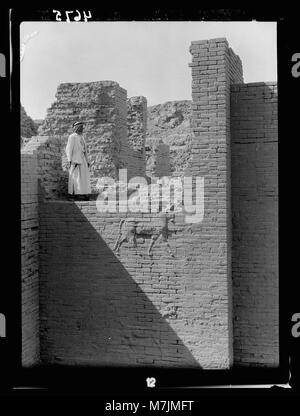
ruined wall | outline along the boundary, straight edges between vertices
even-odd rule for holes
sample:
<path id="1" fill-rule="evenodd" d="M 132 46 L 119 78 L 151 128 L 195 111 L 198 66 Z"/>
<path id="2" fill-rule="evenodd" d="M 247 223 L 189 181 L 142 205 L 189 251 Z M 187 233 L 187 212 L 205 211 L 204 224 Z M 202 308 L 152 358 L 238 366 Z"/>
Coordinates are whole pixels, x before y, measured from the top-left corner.
<path id="1" fill-rule="evenodd" d="M 232 204 L 233 226 L 233 246 L 232 261 L 233 283 L 234 319 L 234 357 L 236 365 L 261 366 L 277 366 L 279 361 L 278 317 L 279 309 L 278 298 L 279 294 L 278 287 L 278 180 L 277 85 L 273 83 L 252 83 L 243 85 L 233 85 L 231 91 L 232 162 Z"/>
<path id="2" fill-rule="evenodd" d="M 152 143 L 148 156 L 146 172 L 149 177 L 155 177 L 172 176 L 171 168 L 170 163 L 170 147 L 161 140 L 157 141 Z"/>
<path id="3" fill-rule="evenodd" d="M 187 100 L 174 101 L 148 107 L 148 119 L 146 139 L 146 145 L 149 150 L 147 153 L 147 170 L 150 174 L 152 163 L 153 149 L 160 141 L 169 146 L 170 152 L 170 174 L 174 176 L 182 176 L 190 158 L 191 152 L 192 132 L 190 124 L 192 113 L 192 102 Z"/>
<path id="4" fill-rule="evenodd" d="M 21 105 L 20 111 L 21 125 L 21 136 L 25 144 L 27 142 L 28 138 L 29 138 L 37 134 L 37 126 L 33 120 L 27 114 L 23 106 Z"/>
<path id="5" fill-rule="evenodd" d="M 124 165 L 129 171 L 129 176 L 145 176 L 146 168 L 145 145 L 145 140 L 147 124 L 147 101 L 145 97 L 141 96 L 137 96 L 127 99 L 127 123 L 128 139 L 126 147 L 127 156 L 125 159 Z"/>
<path id="6" fill-rule="evenodd" d="M 131 147 L 135 150 L 141 153 L 141 157 L 145 157 L 145 140 L 147 125 L 147 101 L 145 97 L 141 96 L 135 96 L 127 99 L 127 117 L 128 137 L 128 141 Z"/>
<path id="7" fill-rule="evenodd" d="M 67 193 L 68 171 L 66 161 L 63 156 L 67 138 L 58 136 L 35 136 L 28 142 L 23 151 L 26 152 L 33 152 L 37 154 L 38 168 L 37 172 L 39 189 L 39 194 L 42 199 L 65 199 Z"/>
<path id="8" fill-rule="evenodd" d="M 39 359 L 39 298 L 38 275 L 38 257 L 39 253 L 38 228 L 38 191 L 37 172 L 38 166 L 36 153 L 32 152 L 22 152 L 21 155 L 21 268 L 22 290 L 22 302 L 21 306 L 22 316 L 22 366 L 30 366 L 36 364 Z"/>
<path id="9" fill-rule="evenodd" d="M 189 175 L 205 177 L 205 220 L 189 227 L 181 222 L 180 229 L 170 237 L 170 243 L 175 253 L 173 257 L 158 245 L 154 250 L 152 259 L 147 254 L 145 241 L 151 236 L 139 238 L 136 249 L 129 243 L 122 246 L 119 258 L 111 250 L 118 234 L 118 225 L 123 214 L 101 214 L 97 212 L 95 202 L 78 204 L 62 202 L 43 203 L 41 218 L 42 224 L 40 238 L 41 248 L 41 321 L 42 359 L 46 362 L 81 362 L 136 365 L 187 366 L 209 368 L 229 368 L 233 362 L 231 267 L 231 232 L 229 148 L 230 144 L 230 114 L 229 109 L 231 73 L 233 55 L 229 50 L 226 39 L 196 42 L 191 45 L 193 85 L 193 120 L 192 161 L 187 171 Z M 157 214 L 143 214 L 143 222 L 153 228 L 158 220 Z"/>
<path id="10" fill-rule="evenodd" d="M 103 176 L 118 177 L 118 169 L 127 166 L 129 177 L 142 173 L 143 167 L 140 154 L 132 149 L 128 141 L 127 128 L 127 92 L 114 81 L 100 81 L 85 83 L 64 83 L 59 86 L 56 95 L 56 100 L 48 110 L 44 123 L 39 128 L 39 135 L 51 135 L 68 136 L 72 131 L 72 124 L 79 120 L 85 122 L 84 134 L 88 147 L 90 163 L 91 183 L 94 192 L 98 178 Z"/>

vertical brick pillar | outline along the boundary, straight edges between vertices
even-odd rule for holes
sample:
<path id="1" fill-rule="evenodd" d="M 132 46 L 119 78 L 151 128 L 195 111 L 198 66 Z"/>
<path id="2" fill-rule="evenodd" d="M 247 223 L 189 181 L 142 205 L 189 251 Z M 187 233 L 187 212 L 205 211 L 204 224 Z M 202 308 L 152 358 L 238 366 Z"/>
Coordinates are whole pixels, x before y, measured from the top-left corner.
<path id="1" fill-rule="evenodd" d="M 242 73 L 241 62 L 229 47 L 226 38 L 208 40 L 192 42 L 190 49 L 192 56 L 192 61 L 189 65 L 192 69 L 192 129 L 194 135 L 192 145 L 192 155 L 189 168 L 185 171 L 185 175 L 204 177 L 204 217 L 203 222 L 193 225 L 193 231 L 195 238 L 195 248 L 199 253 L 199 262 L 200 266 L 197 271 L 198 282 L 201 286 L 201 294 L 198 298 L 202 308 L 207 312 L 203 315 L 203 324 L 207 328 L 202 343 L 202 348 L 211 349 L 211 361 L 215 367 L 224 368 L 231 367 L 233 360 L 232 307 L 231 260 L 231 245 L 230 142 L 230 82 L 242 82 Z"/>

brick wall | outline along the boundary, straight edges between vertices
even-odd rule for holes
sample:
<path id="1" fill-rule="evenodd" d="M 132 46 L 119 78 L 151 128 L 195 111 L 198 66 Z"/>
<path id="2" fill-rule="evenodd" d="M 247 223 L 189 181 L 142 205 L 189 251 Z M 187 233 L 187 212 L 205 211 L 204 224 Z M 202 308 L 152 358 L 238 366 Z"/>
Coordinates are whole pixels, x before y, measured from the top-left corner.
<path id="1" fill-rule="evenodd" d="M 42 137 L 34 137 L 21 149 L 21 263 L 22 295 L 22 366 L 31 366 L 39 362 L 39 350 L 40 346 L 39 337 L 39 217 L 39 201 L 51 199 L 58 199 L 65 196 L 66 174 L 62 167 L 61 150 L 62 152 L 62 140 L 58 137 Z"/>
<path id="2" fill-rule="evenodd" d="M 67 192 L 68 172 L 65 162 L 67 161 L 63 156 L 67 138 L 58 136 L 37 136 L 32 138 L 26 145 L 23 151 L 27 153 L 29 152 L 33 152 L 37 154 L 38 168 L 37 174 L 38 176 L 39 194 L 42 199 L 56 199 L 65 198 Z"/>
<path id="3" fill-rule="evenodd" d="M 232 305 L 231 266 L 231 199 L 230 190 L 231 186 L 230 167 L 230 85 L 236 75 L 241 77 L 242 67 L 238 68 L 236 72 L 232 70 L 238 59 L 231 50 L 226 39 L 221 38 L 205 41 L 193 41 L 190 48 L 192 56 L 192 61 L 190 65 L 192 69 L 192 118 L 191 122 L 194 135 L 192 142 L 192 158 L 185 174 L 204 177 L 205 194 L 204 199 L 204 218 L 202 223 L 193 225 L 193 230 L 197 243 L 193 248 L 198 254 L 199 272 L 193 277 L 205 292 L 210 293 L 218 298 L 218 303 L 213 303 L 204 297 L 201 302 L 208 312 L 207 330 L 216 336 L 223 345 L 223 354 L 218 358 L 224 367 L 230 367 L 233 362 Z M 218 325 L 210 324 L 213 315 Z"/>
<path id="4" fill-rule="evenodd" d="M 38 166 L 36 152 L 21 152 L 21 176 L 22 180 L 21 185 L 21 263 L 22 295 L 22 366 L 30 366 L 36 364 L 39 360 L 39 298 L 38 275 L 38 258 L 39 252 L 38 229 L 38 189 L 37 174 Z"/>
<path id="5" fill-rule="evenodd" d="M 147 160 L 151 158 L 153 154 L 152 151 L 154 146 L 161 140 L 171 149 L 169 151 L 170 155 L 169 159 L 170 167 L 171 176 L 183 176 L 185 168 L 189 160 L 191 151 L 190 148 L 192 136 L 190 125 L 192 100 L 183 100 L 181 101 L 172 101 L 148 107 L 147 111 L 148 115 L 146 138 L 146 154 Z M 151 165 L 151 159 L 149 164 Z"/>
<path id="6" fill-rule="evenodd" d="M 121 153 L 122 141 L 127 135 L 126 119 L 127 117 L 127 109 L 126 104 L 127 94 L 126 90 L 122 89 L 116 82 L 108 81 L 100 81 L 102 82 L 78 83 L 64 83 L 59 85 L 56 95 L 56 100 L 47 111 L 47 114 L 44 122 L 39 129 L 39 134 L 44 135 L 52 135 L 67 136 L 73 132 L 72 126 L 75 121 L 83 121 L 86 123 L 85 128 L 85 136 L 88 147 L 91 164 L 91 180 L 93 187 L 99 175 L 105 176 L 106 174 L 117 178 L 117 167 L 122 164 L 120 155 Z"/>
<path id="7" fill-rule="evenodd" d="M 160 140 L 152 144 L 150 151 L 148 155 L 147 165 L 146 172 L 149 177 L 158 177 L 169 176 L 171 175 L 170 160 L 170 147 L 161 140 Z"/>
<path id="8" fill-rule="evenodd" d="M 74 122 L 79 120 L 85 122 L 84 135 L 87 143 L 90 163 L 91 185 L 93 192 L 97 192 L 96 185 L 98 178 L 103 176 L 118 177 L 118 170 L 126 166 L 128 170 L 128 177 L 145 174 L 145 164 L 141 150 L 137 150 L 139 139 L 144 140 L 142 131 L 145 127 L 144 109 L 146 102 L 145 97 L 134 97 L 128 101 L 129 105 L 129 116 L 127 112 L 127 91 L 119 86 L 118 82 L 108 81 L 84 83 L 63 83 L 57 88 L 56 100 L 47 111 L 46 119 L 39 128 L 39 135 L 53 135 L 66 137 L 73 132 L 72 126 Z M 134 119 L 128 141 L 128 122 L 127 117 Z"/>
<path id="9" fill-rule="evenodd" d="M 275 84 L 243 84 L 241 61 L 229 47 L 225 38 L 192 42 L 192 111 L 191 120 L 193 134 L 189 147 L 191 151 L 185 176 L 204 176 L 204 219 L 201 223 L 185 224 L 182 214 L 176 213 L 175 224 L 170 225 L 169 242 L 174 258 L 161 240 L 154 245 L 152 257 L 146 254 L 151 236 L 158 232 L 163 214 L 113 214 L 97 212 L 95 201 L 77 203 L 65 201 L 67 180 L 63 154 L 69 126 L 79 118 L 87 121 L 90 150 L 95 172 L 115 176 L 117 167 L 128 167 L 128 178 L 141 174 L 145 119 L 145 102 L 140 96 L 126 101 L 126 93 L 115 83 L 62 84 L 59 88 L 56 103 L 50 108 L 42 130 L 59 136 L 33 138 L 22 150 L 22 198 L 23 363 L 30 363 L 38 360 L 39 340 L 37 333 L 40 326 L 40 352 L 43 363 L 75 363 L 109 365 L 140 365 L 213 368 L 227 368 L 233 365 L 276 365 L 278 361 L 277 204 L 277 100 Z M 130 241 L 122 244 L 119 256 L 113 250 L 119 231 L 119 221 L 127 216 L 138 223 L 137 248 Z M 151 175 L 158 177 L 170 174 L 167 147 L 163 147 L 153 155 L 155 163 Z M 40 281 L 39 293 L 37 289 L 38 272 Z"/>
<path id="10" fill-rule="evenodd" d="M 232 256 L 233 280 L 234 319 L 234 357 L 236 365 L 267 366 L 277 366 L 279 361 L 278 316 L 279 309 L 278 298 L 278 188 L 277 177 L 278 173 L 277 132 L 277 85 L 273 83 L 253 83 L 242 85 L 233 85 L 231 91 L 232 164 L 233 251 Z"/>
<path id="11" fill-rule="evenodd" d="M 141 157 L 145 157 L 145 140 L 147 125 L 147 101 L 145 97 L 141 96 L 135 96 L 127 99 L 127 117 L 128 137 L 128 141 L 131 147 L 135 150 L 141 153 Z"/>
<path id="12" fill-rule="evenodd" d="M 197 235 L 192 234 L 183 222 L 180 213 L 176 217 L 175 225 L 170 226 L 171 232 L 169 242 L 174 258 L 170 254 L 162 241 L 154 245 L 152 257 L 147 254 L 150 238 L 161 221 L 157 214 L 126 214 L 137 221 L 137 248 L 130 241 L 121 245 L 119 257 L 112 251 L 117 237 L 121 215 L 97 212 L 95 201 L 81 202 L 48 201 L 41 205 L 40 220 L 40 242 L 41 356 L 44 363 L 72 363 L 92 365 L 141 365 L 214 368 L 224 368 L 229 364 L 224 357 L 224 339 L 227 335 L 227 306 L 222 297 L 222 283 L 209 274 L 206 282 L 198 278 L 203 268 L 197 248 Z M 205 270 L 210 269 L 207 263 Z"/>

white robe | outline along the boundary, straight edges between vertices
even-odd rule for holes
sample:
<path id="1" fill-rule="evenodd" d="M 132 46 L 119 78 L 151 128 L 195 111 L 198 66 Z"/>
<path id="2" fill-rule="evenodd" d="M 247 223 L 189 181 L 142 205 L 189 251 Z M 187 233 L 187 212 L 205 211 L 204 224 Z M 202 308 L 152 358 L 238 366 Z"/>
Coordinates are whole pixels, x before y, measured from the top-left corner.
<path id="1" fill-rule="evenodd" d="M 90 180 L 90 175 L 88 165 L 87 147 L 83 136 L 76 133 L 74 133 L 69 136 L 66 148 L 66 153 L 68 162 L 72 162 L 69 172 L 68 193 L 71 194 L 81 194 L 86 195 L 91 193 Z M 75 168 L 75 162 L 77 165 Z"/>

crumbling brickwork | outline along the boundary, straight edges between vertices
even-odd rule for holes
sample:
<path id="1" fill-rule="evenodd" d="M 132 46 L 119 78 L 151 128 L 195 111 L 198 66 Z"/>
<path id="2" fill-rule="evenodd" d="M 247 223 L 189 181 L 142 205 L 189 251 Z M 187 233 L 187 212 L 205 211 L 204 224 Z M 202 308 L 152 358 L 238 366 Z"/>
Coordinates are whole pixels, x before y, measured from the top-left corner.
<path id="1" fill-rule="evenodd" d="M 277 85 L 273 83 L 252 83 L 241 85 L 233 85 L 231 91 L 232 162 L 232 197 L 233 241 L 232 267 L 233 277 L 234 327 L 234 357 L 236 365 L 259 366 L 278 366 L 279 360 L 278 315 L 279 311 L 278 272 L 278 196 L 277 89 Z"/>
<path id="2" fill-rule="evenodd" d="M 147 254 L 151 233 L 147 234 L 147 227 L 158 228 L 161 223 L 157 214 L 121 214 L 98 213 L 94 202 L 48 202 L 42 204 L 40 216 L 41 226 L 40 242 L 41 356 L 45 363 L 79 363 L 89 365 L 150 365 L 168 367 L 222 368 L 224 364 L 221 357 L 224 349 L 222 333 L 218 330 L 220 325 L 226 325 L 226 316 L 219 317 L 220 292 L 210 281 L 210 290 L 202 290 L 203 283 L 196 278 L 201 266 L 197 262 L 198 252 L 193 250 L 197 236 L 193 236 L 179 217 L 170 228 L 169 244 L 175 257 L 171 257 L 163 241 L 154 245 L 152 257 Z M 138 225 L 137 246 L 130 242 L 123 242 L 118 257 L 113 250 L 119 231 L 120 218 L 136 219 Z M 208 322 L 215 329 L 208 334 L 209 326 L 204 323 Z M 226 304 L 221 309 L 226 314 Z"/>
<path id="3" fill-rule="evenodd" d="M 23 151 L 25 153 L 32 153 L 36 154 L 38 166 L 37 175 L 38 175 L 39 195 L 42 199 L 56 199 L 65 198 L 67 194 L 67 190 L 68 172 L 64 157 L 64 150 L 67 138 L 58 136 L 35 136 L 28 142 Z"/>
<path id="4" fill-rule="evenodd" d="M 48 110 L 45 121 L 39 128 L 39 135 L 53 135 L 68 136 L 72 131 L 72 126 L 74 122 L 79 120 L 85 122 L 84 135 L 87 143 L 89 155 L 92 189 L 96 192 L 97 181 L 100 177 L 107 176 L 118 179 L 118 170 L 126 166 L 129 177 L 144 173 L 145 169 L 142 156 L 136 149 L 141 145 L 130 146 L 142 137 L 141 132 L 144 127 L 143 113 L 145 104 L 145 99 L 140 98 L 135 119 L 143 118 L 135 133 L 139 132 L 138 139 L 136 134 L 130 133 L 130 142 L 128 141 L 127 114 L 127 92 L 114 81 L 100 81 L 85 83 L 64 83 L 59 86 L 56 95 L 56 100 Z M 134 102 L 132 100 L 131 111 L 131 118 L 133 112 Z"/>
<path id="5" fill-rule="evenodd" d="M 192 57 L 192 97 L 191 130 L 187 147 L 181 146 L 182 163 L 174 170 L 175 142 L 186 134 L 164 141 L 163 135 L 152 140 L 158 147 L 150 147 L 147 168 L 145 162 L 145 118 L 146 100 L 142 97 L 126 98 L 126 91 L 111 81 L 81 84 L 62 84 L 58 89 L 57 100 L 49 110 L 40 132 L 45 136 L 33 138 L 22 150 L 22 197 L 23 363 L 29 365 L 37 360 L 40 352 L 42 363 L 59 363 L 97 365 L 139 365 L 227 369 L 233 365 L 274 366 L 278 364 L 278 334 L 277 205 L 278 201 L 277 172 L 277 91 L 275 83 L 244 84 L 241 60 L 230 48 L 225 38 L 192 42 L 190 50 Z M 93 166 L 93 181 L 104 174 L 117 178 L 117 168 L 127 167 L 129 177 L 139 175 L 156 179 L 169 174 L 204 178 L 204 218 L 198 223 L 185 223 L 184 214 L 175 209 L 174 218 L 163 238 L 157 239 L 149 251 L 149 245 L 154 236 L 162 235 L 163 213 L 106 213 L 98 211 L 96 201 L 70 202 L 65 200 L 67 175 L 64 165 L 64 149 L 72 122 L 79 119 L 86 121 L 86 134 Z M 177 121 L 187 122 L 186 105 L 178 105 L 161 110 L 163 123 L 170 123 L 175 130 Z M 192 187 L 184 192 L 192 196 Z M 151 203 L 157 204 L 158 194 Z"/>
<path id="6" fill-rule="evenodd" d="M 175 176 L 183 176 L 191 154 L 192 132 L 190 124 L 192 116 L 192 101 L 183 100 L 168 102 L 148 107 L 148 117 L 146 137 L 147 159 L 147 172 L 151 172 L 153 153 L 153 148 L 162 140 L 164 144 L 169 146 L 169 151 L 170 175 Z"/>
<path id="7" fill-rule="evenodd" d="M 33 120 L 28 116 L 23 106 L 21 105 L 20 113 L 21 123 L 21 136 L 23 140 L 23 144 L 28 141 L 28 139 L 37 134 L 37 126 Z"/>
<path id="8" fill-rule="evenodd" d="M 135 150 L 141 153 L 144 158 L 145 152 L 145 140 L 147 125 L 147 101 L 145 97 L 139 96 L 128 98 L 127 103 L 127 115 L 128 137 L 128 141 L 131 147 Z"/>
<path id="9" fill-rule="evenodd" d="M 147 124 L 147 101 L 145 97 L 141 96 L 137 96 L 127 99 L 127 124 L 128 140 L 126 146 L 126 155 L 124 165 L 128 170 L 129 177 L 136 176 L 145 176 L 146 168 L 145 145 L 145 140 Z"/>

